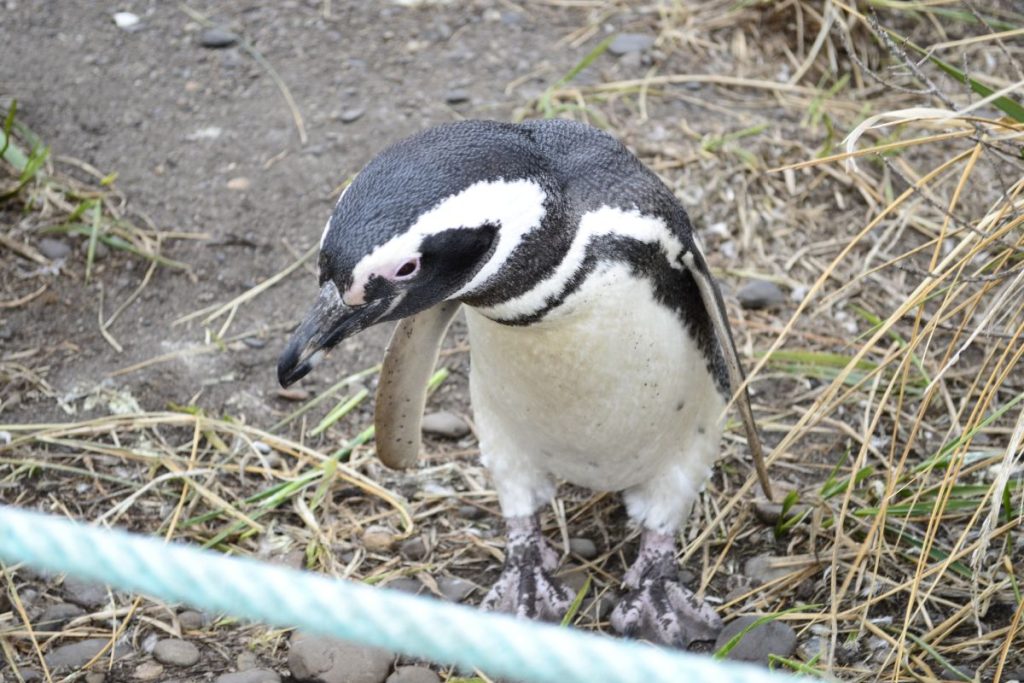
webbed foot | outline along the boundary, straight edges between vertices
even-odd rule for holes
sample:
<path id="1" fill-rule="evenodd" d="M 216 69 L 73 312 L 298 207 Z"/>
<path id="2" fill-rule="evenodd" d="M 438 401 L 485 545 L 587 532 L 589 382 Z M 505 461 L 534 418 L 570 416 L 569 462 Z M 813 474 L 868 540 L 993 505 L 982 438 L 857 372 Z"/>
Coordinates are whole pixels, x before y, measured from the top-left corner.
<path id="1" fill-rule="evenodd" d="M 678 580 L 675 562 L 675 540 L 673 535 L 645 530 L 637 560 L 624 577 L 624 582 L 631 590 L 617 605 L 611 616 L 612 626 L 621 634 L 684 649 L 696 641 L 714 640 L 723 627 L 722 621 L 712 607 L 696 598 L 695 594 Z"/>
<path id="2" fill-rule="evenodd" d="M 553 571 L 557 568 L 559 555 L 548 546 L 541 533 L 539 523 L 535 517 L 520 517 L 507 520 L 506 558 L 502 573 L 481 604 L 482 609 L 513 614 L 517 616 L 548 621 L 557 621 L 567 612 L 575 593 L 553 577 Z"/>

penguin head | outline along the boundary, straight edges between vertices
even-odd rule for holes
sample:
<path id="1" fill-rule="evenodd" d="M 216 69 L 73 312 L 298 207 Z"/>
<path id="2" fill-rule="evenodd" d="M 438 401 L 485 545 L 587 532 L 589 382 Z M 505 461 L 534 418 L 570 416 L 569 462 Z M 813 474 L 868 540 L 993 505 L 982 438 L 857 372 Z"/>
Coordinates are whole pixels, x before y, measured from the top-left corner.
<path id="1" fill-rule="evenodd" d="M 320 291 L 310 311 L 294 333 L 278 364 L 278 379 L 285 387 L 306 375 L 326 352 L 347 338 L 375 324 L 411 316 L 448 299 L 459 299 L 492 283 L 506 259 L 524 235 L 538 227 L 549 210 L 553 187 L 547 176 L 543 157 L 537 153 L 528 132 L 515 125 L 481 121 L 468 121 L 434 128 L 395 144 L 371 161 L 344 191 L 325 227 L 319 253 Z"/>

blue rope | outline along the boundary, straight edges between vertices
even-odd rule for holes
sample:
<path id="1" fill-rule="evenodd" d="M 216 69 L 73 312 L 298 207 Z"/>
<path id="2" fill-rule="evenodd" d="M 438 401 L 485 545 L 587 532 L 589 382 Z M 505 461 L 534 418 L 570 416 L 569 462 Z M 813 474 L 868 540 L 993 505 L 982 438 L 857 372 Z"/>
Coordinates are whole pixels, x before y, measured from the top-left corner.
<path id="1" fill-rule="evenodd" d="M 538 682 L 563 683 L 687 681 L 717 683 L 776 683 L 791 679 L 755 666 L 727 662 L 565 628 L 531 622 L 420 597 L 206 551 L 116 531 L 103 530 L 36 513 L 0 506 L 0 560 L 68 574 L 211 612 L 228 614 L 280 627 L 294 627 L 439 662 L 477 668 L 491 675 Z"/>

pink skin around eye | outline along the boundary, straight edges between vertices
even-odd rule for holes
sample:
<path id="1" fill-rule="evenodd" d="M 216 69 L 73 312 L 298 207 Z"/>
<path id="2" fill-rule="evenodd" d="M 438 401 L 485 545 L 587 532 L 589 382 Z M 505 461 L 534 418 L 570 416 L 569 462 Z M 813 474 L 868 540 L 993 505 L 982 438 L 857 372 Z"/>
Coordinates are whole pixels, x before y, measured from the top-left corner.
<path id="1" fill-rule="evenodd" d="M 416 256 L 405 261 L 396 268 L 393 273 L 391 279 L 398 281 L 408 280 L 413 277 L 418 273 L 420 266 L 420 257 Z"/>
<path id="2" fill-rule="evenodd" d="M 395 282 L 408 281 L 418 274 L 420 267 L 420 256 L 416 255 L 403 260 L 395 266 L 390 268 L 386 267 L 372 274 Z M 351 307 L 366 304 L 365 293 L 368 277 L 355 281 L 352 286 L 342 294 L 341 298 L 344 304 Z"/>

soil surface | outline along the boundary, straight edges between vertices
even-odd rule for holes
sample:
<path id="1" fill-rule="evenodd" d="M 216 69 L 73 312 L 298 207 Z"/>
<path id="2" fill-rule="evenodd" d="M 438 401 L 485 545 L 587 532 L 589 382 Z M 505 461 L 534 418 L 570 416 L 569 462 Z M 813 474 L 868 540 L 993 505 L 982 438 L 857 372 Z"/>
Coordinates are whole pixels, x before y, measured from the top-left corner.
<path id="1" fill-rule="evenodd" d="M 559 41 L 583 23 L 579 12 L 530 5 L 529 10 L 501 2 L 435 4 L 289 2 L 268 4 L 241 2 L 197 3 L 191 8 L 243 37 L 279 75 L 294 98 L 308 141 L 303 145 L 288 105 L 267 69 L 240 45 L 214 50 L 200 45 L 204 27 L 172 2 L 70 3 L 7 2 L 0 58 L 7 92 L 18 99 L 22 120 L 42 137 L 55 154 L 81 159 L 106 173 L 117 172 L 117 186 L 129 199 L 129 210 L 146 214 L 161 230 L 203 234 L 206 239 L 167 241 L 164 255 L 189 265 L 189 271 L 160 268 L 143 294 L 109 330 L 125 349 L 119 354 L 100 336 L 96 320 L 101 288 L 107 315 L 140 284 L 145 265 L 117 255 L 101 263 L 91 284 L 84 285 L 79 277 L 56 278 L 48 295 L 23 308 L 1 313 L 6 348 L 52 350 L 47 378 L 56 391 L 71 400 L 102 384 L 129 391 L 145 410 L 193 401 L 214 413 L 229 413 L 257 421 L 287 406 L 276 398 L 275 356 L 315 294 L 314 261 L 237 312 L 228 335 L 250 330 L 256 343 L 234 346 L 227 353 L 186 357 L 126 375 L 110 375 L 132 364 L 204 343 L 204 327 L 173 322 L 209 304 L 223 303 L 285 268 L 316 244 L 342 184 L 384 146 L 424 127 L 465 117 L 507 119 L 582 54 Z M 376 363 L 389 330 L 378 327 L 347 344 L 305 387 Z M 10 406 L 8 418 L 58 419 L 66 417 L 54 402 L 27 399 L 21 410 Z M 111 20 L 113 11 L 133 11 L 141 19 L 134 31 L 122 30 Z M 67 269 L 82 268 L 83 253 L 76 243 Z M 532 72 L 539 74 L 507 93 L 511 81 Z"/>

